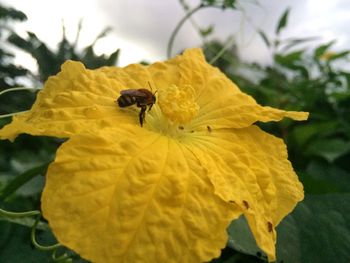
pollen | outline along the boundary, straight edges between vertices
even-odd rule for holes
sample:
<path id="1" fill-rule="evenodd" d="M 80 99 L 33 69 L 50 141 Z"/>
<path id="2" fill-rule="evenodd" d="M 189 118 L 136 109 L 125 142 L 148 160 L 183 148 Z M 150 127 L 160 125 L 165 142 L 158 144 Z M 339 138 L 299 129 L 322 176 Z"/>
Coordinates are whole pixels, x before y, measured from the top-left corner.
<path id="1" fill-rule="evenodd" d="M 182 124 L 190 122 L 197 114 L 199 110 L 199 107 L 195 100 L 195 91 L 191 85 L 185 85 L 179 87 L 175 85 L 172 85 L 167 88 L 159 90 L 158 101 L 159 106 L 162 112 L 171 122 L 176 123 Z"/>

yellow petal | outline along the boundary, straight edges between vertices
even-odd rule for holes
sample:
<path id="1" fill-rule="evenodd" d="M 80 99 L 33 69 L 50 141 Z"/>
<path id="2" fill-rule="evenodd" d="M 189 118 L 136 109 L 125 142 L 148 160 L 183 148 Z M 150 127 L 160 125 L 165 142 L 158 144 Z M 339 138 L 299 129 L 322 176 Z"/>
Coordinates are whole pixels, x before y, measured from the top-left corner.
<path id="1" fill-rule="evenodd" d="M 184 54 L 164 63 L 164 67 L 167 67 L 168 72 L 178 76 L 178 80 L 175 84 L 180 87 L 190 85 L 195 89 L 196 95 L 196 102 L 200 108 L 197 116 L 192 123 L 192 128 L 210 126 L 213 128 L 240 128 L 249 126 L 257 121 L 278 121 L 285 117 L 287 117 L 298 120 L 306 120 L 309 114 L 305 112 L 289 112 L 259 105 L 252 97 L 240 91 L 240 89 L 218 69 L 207 63 L 201 49 L 189 49 L 184 52 Z M 151 65 L 150 70 L 153 70 Z M 163 72 L 162 76 L 166 75 Z"/>
<path id="2" fill-rule="evenodd" d="M 60 147 L 55 162 L 49 167 L 46 184 L 42 197 L 42 210 L 58 240 L 66 246 L 74 250 L 83 257 L 94 262 L 162 262 L 206 262 L 220 255 L 220 250 L 225 246 L 227 239 L 226 229 L 231 220 L 238 217 L 241 212 L 234 204 L 229 204 L 216 195 L 207 175 L 207 169 L 200 164 L 198 160 L 188 148 L 172 139 L 136 126 L 125 126 L 121 128 L 106 129 L 102 132 L 96 131 L 90 135 L 75 135 Z"/>
<path id="3" fill-rule="evenodd" d="M 129 70 L 113 67 L 96 70 L 86 70 L 81 62 L 67 61 L 62 66 L 62 71 L 57 75 L 49 78 L 45 85 L 43 90 L 39 92 L 37 99 L 30 111 L 18 115 L 14 117 L 12 123 L 4 127 L 0 132 L 0 139 L 8 139 L 13 140 L 21 133 L 27 133 L 33 135 L 44 135 L 60 137 L 68 137 L 74 134 L 80 133 L 86 129 L 97 129 L 121 124 L 126 122 L 138 124 L 137 110 L 123 109 L 119 108 L 115 101 L 120 96 L 119 92 L 123 89 L 134 88 L 141 88 L 141 84 L 133 80 L 134 74 L 140 73 L 142 66 L 135 67 L 133 76 L 128 75 Z M 146 80 L 144 84 L 148 84 Z"/>
<path id="4" fill-rule="evenodd" d="M 192 149 L 196 155 L 207 168 L 216 193 L 219 197 L 228 202 L 233 202 L 241 207 L 260 248 L 265 251 L 271 261 L 275 261 L 275 251 L 276 233 L 273 228 L 288 214 L 293 210 L 297 203 L 303 199 L 303 188 L 287 157 L 287 152 L 283 141 L 264 132 L 254 125 L 248 128 L 233 130 L 212 130 L 204 134 L 198 134 L 193 141 Z"/>

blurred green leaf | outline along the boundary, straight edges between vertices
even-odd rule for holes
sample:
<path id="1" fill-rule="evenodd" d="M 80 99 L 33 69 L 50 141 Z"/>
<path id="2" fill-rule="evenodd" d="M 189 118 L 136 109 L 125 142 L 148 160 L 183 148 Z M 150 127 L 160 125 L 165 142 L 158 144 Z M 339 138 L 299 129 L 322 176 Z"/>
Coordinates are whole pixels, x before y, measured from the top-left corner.
<path id="1" fill-rule="evenodd" d="M 287 26 L 288 16 L 289 16 L 290 8 L 287 8 L 282 15 L 279 20 L 275 31 L 277 36 L 278 34 L 279 36 L 280 31 Z"/>
<path id="2" fill-rule="evenodd" d="M 200 33 L 202 37 L 206 37 L 213 33 L 214 28 L 213 25 L 211 25 L 206 28 L 200 29 Z"/>
<path id="3" fill-rule="evenodd" d="M 335 43 L 335 41 L 333 40 L 326 44 L 322 45 L 315 49 L 314 53 L 314 57 L 318 59 Z"/>
<path id="4" fill-rule="evenodd" d="M 13 8 L 6 7 L 1 4 L 0 5 L 0 20 L 9 20 L 9 19 L 21 21 L 27 20 L 27 16 L 22 12 Z"/>
<path id="5" fill-rule="evenodd" d="M 330 120 L 325 122 L 309 123 L 295 127 L 290 133 L 290 135 L 293 139 L 293 143 L 295 143 L 300 147 L 304 147 L 304 146 L 310 139 L 321 135 L 322 136 L 328 136 L 335 132 L 337 132 L 336 129 L 337 128 L 339 124 L 337 120 Z"/>
<path id="6" fill-rule="evenodd" d="M 271 45 L 271 44 L 267 36 L 262 30 L 258 30 L 259 35 L 260 35 L 264 42 L 267 47 L 270 47 Z"/>
<path id="7" fill-rule="evenodd" d="M 0 255 L 1 263 L 12 263 L 16 262 L 37 263 L 52 262 L 50 252 L 44 252 L 36 249 L 32 247 L 30 239 L 30 229 L 19 225 L 15 225 L 4 221 L 0 221 Z"/>
<path id="8" fill-rule="evenodd" d="M 308 263 L 312 262 L 323 263 L 350 263 L 350 194 L 328 194 L 314 196 L 310 195 L 306 196 L 305 200 L 297 206 L 295 210 L 281 222 L 277 228 L 277 262 L 283 261 L 285 263 Z"/>
<path id="9" fill-rule="evenodd" d="M 33 168 L 21 174 L 14 179 L 3 188 L 0 193 L 0 199 L 4 200 L 13 193 L 20 187 L 38 175 L 42 175 L 46 170 L 48 166 L 49 162 L 44 164 L 40 165 Z"/>
<path id="10" fill-rule="evenodd" d="M 350 51 L 342 51 L 344 52 L 337 53 L 329 58 L 328 61 L 331 61 L 338 60 L 338 59 L 346 57 L 350 52 Z"/>
<path id="11" fill-rule="evenodd" d="M 347 142 L 341 139 L 320 139 L 312 142 L 305 150 L 306 154 L 310 156 L 319 156 L 325 159 L 330 163 L 334 162 L 336 159 L 350 151 L 350 142 Z"/>
<path id="12" fill-rule="evenodd" d="M 330 164 L 323 162 L 319 160 L 313 160 L 308 163 L 305 172 L 299 174 L 303 183 L 306 192 L 312 194 L 337 193 L 346 192 L 350 192 L 350 172 L 343 169 L 335 164 Z"/>

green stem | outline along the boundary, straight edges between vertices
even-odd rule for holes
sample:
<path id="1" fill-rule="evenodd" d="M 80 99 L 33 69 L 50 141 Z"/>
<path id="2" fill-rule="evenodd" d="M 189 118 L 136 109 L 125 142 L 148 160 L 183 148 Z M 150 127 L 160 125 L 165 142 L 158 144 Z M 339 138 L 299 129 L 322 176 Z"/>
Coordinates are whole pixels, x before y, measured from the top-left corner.
<path id="1" fill-rule="evenodd" d="M 24 111 L 23 111 L 12 113 L 0 115 L 0 119 L 3 118 L 11 117 L 12 116 L 23 113 L 30 111 L 28 110 Z"/>
<path id="2" fill-rule="evenodd" d="M 16 88 L 11 88 L 4 90 L 0 92 L 0 96 L 6 93 L 16 91 L 26 90 L 29 91 L 36 91 L 41 89 L 39 88 L 35 88 L 19 87 L 14 87 Z"/>
<path id="3" fill-rule="evenodd" d="M 36 240 L 36 228 L 40 220 L 41 216 L 41 213 L 36 219 L 31 231 L 31 239 L 32 243 L 36 248 L 40 250 L 47 251 L 57 249 L 61 247 L 62 245 L 58 243 L 50 246 L 44 246 L 39 244 Z"/>
<path id="4" fill-rule="evenodd" d="M 70 260 L 70 256 L 66 253 L 65 253 L 60 256 L 55 255 L 57 254 L 57 250 L 59 249 L 54 249 L 53 253 L 52 254 L 52 259 L 56 262 L 66 262 L 69 258 Z"/>
<path id="5" fill-rule="evenodd" d="M 234 39 L 235 41 L 234 37 L 230 37 L 229 41 L 226 44 L 216 55 L 209 63 L 210 64 L 212 64 L 216 62 L 227 50 L 228 49 L 234 44 Z"/>
<path id="6" fill-rule="evenodd" d="M 42 214 L 39 212 L 41 211 L 35 210 L 24 212 L 11 212 L 1 209 L 0 210 L 0 216 L 2 216 L 10 218 L 18 218 L 31 216 L 38 215 Z"/>
<path id="7" fill-rule="evenodd" d="M 170 58 L 171 56 L 173 46 L 175 38 L 177 34 L 182 26 L 194 13 L 203 8 L 208 7 L 208 6 L 200 4 L 201 5 L 199 5 L 187 13 L 178 23 L 172 33 L 169 39 L 167 47 L 167 57 Z"/>

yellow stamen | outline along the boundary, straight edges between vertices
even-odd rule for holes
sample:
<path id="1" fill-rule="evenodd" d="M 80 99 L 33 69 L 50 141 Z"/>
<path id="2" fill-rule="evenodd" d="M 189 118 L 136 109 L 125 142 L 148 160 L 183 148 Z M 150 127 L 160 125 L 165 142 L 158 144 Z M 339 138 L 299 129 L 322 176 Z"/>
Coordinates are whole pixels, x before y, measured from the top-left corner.
<path id="1" fill-rule="evenodd" d="M 171 86 L 165 89 L 159 90 L 158 103 L 163 114 L 171 121 L 175 123 L 180 123 L 182 124 L 190 122 L 197 114 L 199 110 L 199 106 L 195 101 L 195 92 L 191 85 L 185 85 L 179 87 L 175 85 L 171 85 Z"/>

